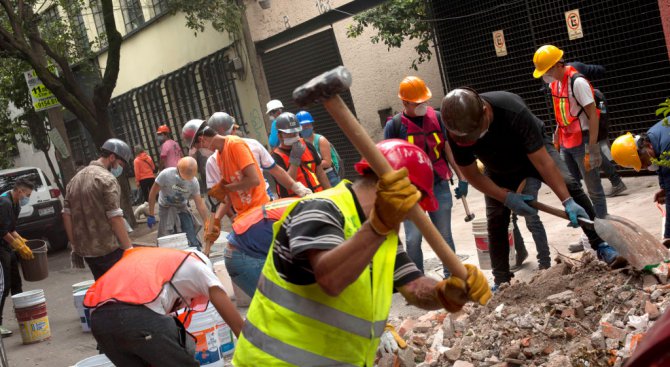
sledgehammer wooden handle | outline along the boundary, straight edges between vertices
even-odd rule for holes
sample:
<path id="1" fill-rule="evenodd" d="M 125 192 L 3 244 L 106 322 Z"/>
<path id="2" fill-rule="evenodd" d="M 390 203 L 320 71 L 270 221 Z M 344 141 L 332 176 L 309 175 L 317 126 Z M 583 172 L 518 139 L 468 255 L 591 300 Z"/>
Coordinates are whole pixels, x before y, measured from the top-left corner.
<path id="1" fill-rule="evenodd" d="M 323 105 L 333 118 L 341 129 L 361 154 L 369 163 L 371 167 L 378 176 L 380 176 L 392 170 L 392 168 L 380 151 L 376 148 L 375 144 L 351 112 L 339 95 L 335 95 L 323 101 Z M 409 213 L 409 217 L 418 228 L 440 260 L 448 269 L 452 274 L 464 280 L 467 280 L 467 270 L 444 240 L 433 224 L 417 204 L 413 207 Z"/>

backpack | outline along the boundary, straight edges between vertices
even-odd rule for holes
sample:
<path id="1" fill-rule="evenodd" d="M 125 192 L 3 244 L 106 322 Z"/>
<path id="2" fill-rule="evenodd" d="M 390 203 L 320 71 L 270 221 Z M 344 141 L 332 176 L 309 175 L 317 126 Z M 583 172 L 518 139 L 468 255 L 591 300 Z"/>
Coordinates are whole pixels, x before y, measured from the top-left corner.
<path id="1" fill-rule="evenodd" d="M 331 150 L 331 159 L 333 163 L 334 168 L 340 178 L 344 178 L 344 163 L 342 159 L 338 153 L 334 145 L 330 142 Z M 317 153 L 320 156 L 319 142 L 322 135 L 318 134 L 314 134 L 315 136 L 314 145 L 316 149 Z"/>
<path id="2" fill-rule="evenodd" d="M 607 101 L 604 94 L 598 88 L 593 88 L 594 98 L 596 107 L 600 112 L 599 128 L 597 140 L 599 141 L 604 140 L 608 138 L 609 126 L 608 116 L 607 111 Z M 574 83 L 577 78 L 581 77 L 591 84 L 589 80 L 581 73 L 577 73 L 572 76 L 570 81 L 571 85 L 571 90 L 575 91 L 574 90 Z M 580 105 L 581 108 L 579 114 L 578 112 L 577 117 L 583 112 L 585 113 L 584 107 Z M 575 97 L 575 101 L 579 104 L 579 103 Z"/>

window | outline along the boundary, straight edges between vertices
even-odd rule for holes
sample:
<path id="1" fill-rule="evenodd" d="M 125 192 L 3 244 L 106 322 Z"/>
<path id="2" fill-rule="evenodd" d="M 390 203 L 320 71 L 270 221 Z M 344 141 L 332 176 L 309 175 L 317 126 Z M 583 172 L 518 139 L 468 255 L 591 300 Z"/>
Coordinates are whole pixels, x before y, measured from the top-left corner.
<path id="1" fill-rule="evenodd" d="M 87 30 L 81 12 L 70 15 L 70 25 L 71 25 L 74 38 L 74 41 L 76 45 L 76 49 L 81 52 L 90 50 L 90 46 L 89 41 L 87 34 Z"/>
<path id="2" fill-rule="evenodd" d="M 51 25 L 61 20 L 60 19 L 60 18 L 57 6 L 53 5 L 47 9 L 42 13 L 42 18 L 45 24 L 50 25 Z"/>
<path id="3" fill-rule="evenodd" d="M 99 43 L 100 43 L 100 48 L 103 48 L 107 46 L 107 39 L 105 29 L 103 16 L 101 8 L 98 0 L 91 0 L 89 4 L 93 16 Z"/>
<path id="4" fill-rule="evenodd" d="M 168 0 L 152 0 L 152 3 L 154 12 L 154 16 L 157 16 L 162 14 L 168 10 L 167 1 Z"/>
<path id="5" fill-rule="evenodd" d="M 128 33 L 137 28 L 145 22 L 141 4 L 139 0 L 121 0 L 122 13 L 123 15 L 126 33 Z"/>

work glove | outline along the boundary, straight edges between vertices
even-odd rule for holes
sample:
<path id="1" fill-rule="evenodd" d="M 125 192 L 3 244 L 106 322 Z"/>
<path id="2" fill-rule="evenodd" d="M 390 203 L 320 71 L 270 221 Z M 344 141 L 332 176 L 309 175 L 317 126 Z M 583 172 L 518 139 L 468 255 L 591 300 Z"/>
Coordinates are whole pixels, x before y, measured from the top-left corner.
<path id="1" fill-rule="evenodd" d="M 594 144 L 588 144 L 587 149 L 588 154 L 585 157 L 585 169 L 586 167 L 588 172 L 592 169 L 599 169 L 602 163 L 602 156 L 599 144 L 598 143 Z"/>
<path id="2" fill-rule="evenodd" d="M 227 197 L 228 193 L 228 191 L 225 187 L 226 183 L 222 180 L 221 180 L 211 188 L 208 192 L 209 196 L 214 198 L 220 202 L 224 202 Z"/>
<path id="3" fill-rule="evenodd" d="M 462 197 L 466 197 L 468 193 L 468 182 L 463 180 L 459 180 L 457 188 L 454 190 L 456 199 L 460 199 Z"/>
<path id="4" fill-rule="evenodd" d="M 443 280 L 435 286 L 435 290 L 438 298 L 446 310 L 453 313 L 460 311 L 465 303 L 469 300 L 484 305 L 489 301 L 492 295 L 488 282 L 484 274 L 476 266 L 469 264 L 465 264 L 468 276 L 466 281 L 453 276 Z"/>
<path id="5" fill-rule="evenodd" d="M 529 205 L 528 205 L 527 201 L 533 201 L 534 197 L 530 195 L 526 195 L 518 193 L 512 192 L 508 192 L 505 200 L 504 205 L 513 211 L 518 215 L 523 216 L 528 216 L 537 214 L 537 210 Z"/>
<path id="6" fill-rule="evenodd" d="M 407 348 L 407 344 L 405 340 L 397 333 L 395 329 L 392 325 L 387 323 L 383 334 L 380 339 L 380 343 L 379 350 L 384 353 L 397 353 L 398 349 L 403 349 Z"/>
<path id="7" fill-rule="evenodd" d="M 575 228 L 579 228 L 580 226 L 578 220 L 579 216 L 584 218 L 589 219 L 589 217 L 583 207 L 577 204 L 572 197 L 570 197 L 562 202 L 565 208 L 565 212 L 566 212 L 569 218 L 570 222 L 569 226 Z"/>
<path id="8" fill-rule="evenodd" d="M 305 146 L 299 141 L 296 141 L 292 146 L 289 159 L 290 164 L 296 166 L 300 165 L 302 162 L 302 156 L 305 150 Z"/>
<path id="9" fill-rule="evenodd" d="M 72 250 L 70 256 L 71 264 L 71 268 L 76 269 L 84 269 L 85 267 L 84 258 L 73 251 Z"/>
<path id="10" fill-rule="evenodd" d="M 421 198 L 421 194 L 408 178 L 408 170 L 404 167 L 399 170 L 389 172 L 381 176 L 377 183 L 376 199 L 369 220 L 373 230 L 379 235 L 384 236 L 397 229 L 406 216 L 409 211 Z"/>
<path id="11" fill-rule="evenodd" d="M 155 216 L 150 215 L 148 216 L 147 217 L 147 227 L 151 229 L 156 223 L 156 221 Z"/>
<path id="12" fill-rule="evenodd" d="M 294 192 L 297 196 L 302 197 L 314 193 L 310 189 L 306 187 L 300 182 L 296 181 L 292 186 L 290 190 Z"/>
<path id="13" fill-rule="evenodd" d="M 19 236 L 20 237 L 15 237 L 11 244 L 10 245 L 18 254 L 23 260 L 31 260 L 35 257 L 34 256 L 31 250 L 26 244 L 25 240 L 23 240 L 23 238 Z"/>
<path id="14" fill-rule="evenodd" d="M 221 219 L 217 219 L 214 215 L 211 215 L 205 223 L 205 228 L 204 239 L 206 243 L 211 244 L 217 240 L 220 235 L 221 229 Z"/>

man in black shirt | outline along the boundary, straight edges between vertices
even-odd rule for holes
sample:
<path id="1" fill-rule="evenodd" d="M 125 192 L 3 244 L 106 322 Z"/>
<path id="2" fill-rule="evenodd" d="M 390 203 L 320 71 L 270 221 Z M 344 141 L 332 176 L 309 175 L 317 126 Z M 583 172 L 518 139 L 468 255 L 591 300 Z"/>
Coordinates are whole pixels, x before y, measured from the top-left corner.
<path id="1" fill-rule="evenodd" d="M 539 178 L 550 187 L 562 202 L 569 217 L 571 226 L 579 227 L 577 217 L 594 218 L 595 214 L 592 204 L 577 181 L 571 176 L 565 164 L 560 158 L 544 128 L 543 124 L 527 107 L 520 96 L 506 92 L 492 92 L 479 94 L 470 88 L 460 88 L 447 93 L 442 102 L 442 119 L 448 131 L 450 145 L 456 162 L 469 183 L 485 194 L 492 266 L 496 285 L 510 281 L 513 275 L 509 270 L 509 246 L 507 234 L 511 210 L 524 217 L 538 212 L 526 202 L 536 199 L 531 196 L 515 193 L 521 183 L 527 177 Z M 592 230 L 583 229 L 591 245 L 597 252 L 599 258 L 613 267 L 622 266 L 627 262 Z M 476 164 L 477 157 L 487 166 L 487 177 L 480 173 Z"/>

